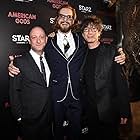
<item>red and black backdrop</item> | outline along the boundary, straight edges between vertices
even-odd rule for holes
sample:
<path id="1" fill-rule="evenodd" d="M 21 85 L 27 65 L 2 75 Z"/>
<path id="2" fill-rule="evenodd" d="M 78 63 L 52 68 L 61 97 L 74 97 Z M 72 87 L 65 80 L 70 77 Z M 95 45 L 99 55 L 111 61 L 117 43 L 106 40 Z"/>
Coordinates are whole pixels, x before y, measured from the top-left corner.
<path id="1" fill-rule="evenodd" d="M 95 14 L 102 18 L 104 25 L 103 41 L 107 42 L 111 42 L 116 39 L 115 38 L 116 30 L 115 22 L 116 24 L 115 17 L 115 7 L 109 8 L 108 9 L 107 3 L 103 2 L 106 0 L 0 0 L 0 125 L 4 131 L 6 131 L 7 135 L 14 135 L 14 133 L 11 134 L 9 131 L 14 131 L 13 127 L 15 128 L 12 117 L 10 113 L 10 106 L 8 94 L 8 72 L 7 67 L 9 63 L 9 59 L 8 56 L 12 54 L 17 55 L 27 50 L 28 48 L 28 34 L 30 27 L 36 24 L 42 24 L 47 31 L 47 32 L 51 32 L 52 30 L 51 26 L 54 22 L 54 17 L 55 19 L 57 9 L 62 5 L 68 3 L 72 5 L 76 10 L 77 11 L 78 19 L 80 20 L 86 15 Z"/>

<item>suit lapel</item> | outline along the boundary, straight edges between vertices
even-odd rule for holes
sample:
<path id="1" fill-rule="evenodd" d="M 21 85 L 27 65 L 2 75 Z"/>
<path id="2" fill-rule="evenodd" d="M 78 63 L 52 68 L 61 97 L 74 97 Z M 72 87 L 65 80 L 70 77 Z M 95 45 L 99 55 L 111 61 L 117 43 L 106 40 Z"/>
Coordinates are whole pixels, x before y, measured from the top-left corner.
<path id="1" fill-rule="evenodd" d="M 72 57 L 73 59 L 74 54 L 75 55 L 79 48 L 79 36 L 76 34 L 72 33 L 74 38 L 75 44 L 76 49 L 75 50 L 71 56 L 67 59 L 63 53 L 60 48 L 57 44 L 57 35 L 54 36 L 51 40 L 52 44 L 56 50 L 57 50 L 60 55 L 64 57 L 68 62 L 69 59 L 70 61 Z"/>
<path id="2" fill-rule="evenodd" d="M 75 42 L 75 44 L 76 50 L 79 46 L 79 39 L 78 35 L 73 33 L 74 40 Z"/>
<path id="3" fill-rule="evenodd" d="M 71 33 L 73 34 L 73 36 L 75 43 L 75 50 L 71 56 L 69 58 L 70 62 L 72 59 L 76 54 L 79 48 L 79 38 L 78 34 Z"/>
<path id="4" fill-rule="evenodd" d="M 60 54 L 64 55 L 60 48 L 57 44 L 57 35 L 56 35 L 52 38 L 52 42 L 54 46 Z"/>
<path id="5" fill-rule="evenodd" d="M 46 83 L 37 65 L 33 58 L 30 54 L 29 52 L 27 55 L 27 58 L 30 66 L 32 70 L 35 74 L 37 78 L 37 81 L 40 83 L 42 83 L 46 85 Z"/>

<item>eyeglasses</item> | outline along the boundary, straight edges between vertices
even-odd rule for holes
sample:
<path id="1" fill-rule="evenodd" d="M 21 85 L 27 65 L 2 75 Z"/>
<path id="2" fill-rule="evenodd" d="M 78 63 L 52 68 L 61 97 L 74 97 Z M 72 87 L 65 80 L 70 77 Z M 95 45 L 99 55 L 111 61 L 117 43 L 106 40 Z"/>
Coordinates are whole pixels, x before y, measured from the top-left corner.
<path id="1" fill-rule="evenodd" d="M 73 16 L 69 15 L 67 15 L 59 14 L 59 18 L 63 19 L 72 20 L 73 18 Z"/>
<path id="2" fill-rule="evenodd" d="M 82 31 L 86 32 L 93 31 L 91 32 L 96 32 L 98 29 L 97 28 L 93 26 L 92 28 L 92 26 L 90 27 L 83 28 L 85 29 Z"/>

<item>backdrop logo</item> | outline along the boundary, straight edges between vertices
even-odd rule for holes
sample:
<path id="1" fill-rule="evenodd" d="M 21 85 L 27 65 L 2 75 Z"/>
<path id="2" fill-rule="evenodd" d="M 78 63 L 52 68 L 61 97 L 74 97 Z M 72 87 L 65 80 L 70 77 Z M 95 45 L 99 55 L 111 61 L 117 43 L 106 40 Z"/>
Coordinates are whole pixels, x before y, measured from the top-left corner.
<path id="1" fill-rule="evenodd" d="M 84 13 L 91 13 L 92 12 L 92 8 L 87 6 L 81 5 L 79 5 L 79 11 L 80 11 Z"/>
<path id="2" fill-rule="evenodd" d="M 29 44 L 29 36 L 27 35 L 18 34 L 14 34 L 13 36 L 12 34 L 12 41 L 16 43 L 17 44 Z"/>
<path id="3" fill-rule="evenodd" d="M 68 2 L 63 0 L 47 0 L 48 3 L 51 3 L 53 8 L 58 9 L 59 9 L 61 5 L 68 4 Z"/>
<path id="4" fill-rule="evenodd" d="M 51 17 L 50 20 L 50 24 L 54 24 L 55 18 Z"/>
<path id="5" fill-rule="evenodd" d="M 112 25 L 104 25 L 106 24 L 103 25 L 104 31 L 112 31 Z"/>
<path id="6" fill-rule="evenodd" d="M 16 19 L 14 20 L 16 24 L 30 24 L 31 22 L 31 20 L 36 20 L 37 17 L 36 14 L 27 13 L 19 12 L 12 12 L 11 10 L 8 14 L 8 18 L 12 18 Z"/>
<path id="7" fill-rule="evenodd" d="M 33 2 L 35 0 L 16 0 L 14 1 L 23 2 Z"/>

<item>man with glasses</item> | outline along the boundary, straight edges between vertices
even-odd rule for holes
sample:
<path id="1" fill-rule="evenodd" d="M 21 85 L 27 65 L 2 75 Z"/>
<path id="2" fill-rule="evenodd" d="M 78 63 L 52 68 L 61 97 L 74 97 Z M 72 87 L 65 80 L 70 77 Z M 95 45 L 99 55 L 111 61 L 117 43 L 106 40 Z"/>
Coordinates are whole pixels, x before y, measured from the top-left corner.
<path id="1" fill-rule="evenodd" d="M 66 134 L 68 140 L 78 140 L 80 139 L 81 129 L 81 104 L 79 99 L 80 97 L 80 81 L 79 83 L 80 77 L 80 68 L 83 62 L 86 50 L 85 43 L 84 45 L 82 35 L 77 34 L 72 32 L 75 27 L 76 23 L 76 12 L 74 8 L 73 8 L 69 5 L 63 5 L 58 11 L 57 16 L 55 22 L 55 27 L 56 33 L 54 37 L 48 39 L 48 42 L 45 51 L 47 55 L 47 61 L 49 65 L 51 72 L 50 82 L 50 86 L 52 89 L 52 95 L 54 114 L 54 134 L 55 140 L 63 140 L 64 138 L 64 132 L 63 123 L 65 120 L 68 121 L 68 130 Z M 10 74 L 12 77 L 11 73 L 12 74 L 18 74 L 19 70 L 17 69 L 12 65 L 13 66 L 9 66 Z M 115 59 L 119 63 L 124 63 L 124 59 L 126 59 L 119 56 Z"/>
<path id="2" fill-rule="evenodd" d="M 81 71 L 81 76 L 84 89 L 84 100 L 87 119 L 88 133 L 88 139 L 92 138 L 95 140 L 119 140 L 119 124 L 123 125 L 127 124 L 130 115 L 129 92 L 126 77 L 124 76 L 120 65 L 115 62 L 114 58 L 117 52 L 118 54 L 116 47 L 111 45 L 100 42 L 100 39 L 103 28 L 103 25 L 101 19 L 95 16 L 90 16 L 92 17 L 85 18 L 81 24 L 81 30 L 84 38 L 87 44 L 87 51 L 85 59 L 85 63 L 83 64 L 83 68 Z"/>
<path id="3" fill-rule="evenodd" d="M 63 5 L 58 11 L 55 26 L 56 31 L 56 35 L 48 41 L 48 43 L 46 49 L 48 53 L 47 58 L 49 62 L 51 70 L 53 71 L 51 77 L 50 85 L 52 86 L 52 90 L 54 115 L 54 121 L 55 125 L 54 129 L 55 139 L 58 140 L 63 140 L 64 135 L 63 124 L 64 120 L 68 120 L 67 132 L 66 132 L 68 140 L 79 140 L 80 138 L 81 128 L 80 124 L 81 118 L 81 107 L 79 97 L 79 70 L 83 61 L 86 47 L 85 49 L 82 38 L 77 34 L 72 33 L 72 28 L 73 30 L 76 20 L 76 14 L 75 9 L 68 5 Z M 66 45 L 68 49 L 66 53 L 65 52 L 65 47 Z"/>

